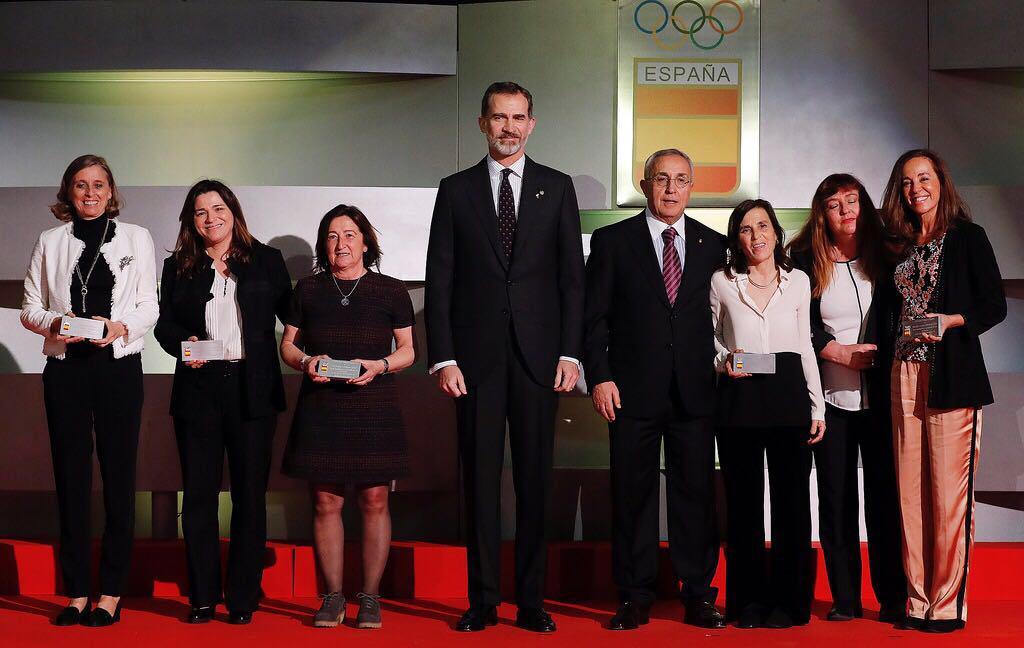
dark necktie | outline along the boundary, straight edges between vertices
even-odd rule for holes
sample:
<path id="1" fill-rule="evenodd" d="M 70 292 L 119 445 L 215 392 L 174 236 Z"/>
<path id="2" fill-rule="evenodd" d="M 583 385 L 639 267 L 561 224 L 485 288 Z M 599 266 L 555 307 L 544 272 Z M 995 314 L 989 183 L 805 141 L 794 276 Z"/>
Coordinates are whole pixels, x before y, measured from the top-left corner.
<path id="1" fill-rule="evenodd" d="M 509 177 L 513 170 L 506 167 L 502 172 L 502 178 L 499 186 L 497 219 L 500 242 L 507 259 L 511 257 L 512 247 L 516 229 L 515 203 Z"/>
<path id="2" fill-rule="evenodd" d="M 681 262 L 674 241 L 679 232 L 673 227 L 669 227 L 663 231 L 662 236 L 664 243 L 662 262 L 663 277 L 667 296 L 670 304 L 674 305 L 682 277 Z"/>

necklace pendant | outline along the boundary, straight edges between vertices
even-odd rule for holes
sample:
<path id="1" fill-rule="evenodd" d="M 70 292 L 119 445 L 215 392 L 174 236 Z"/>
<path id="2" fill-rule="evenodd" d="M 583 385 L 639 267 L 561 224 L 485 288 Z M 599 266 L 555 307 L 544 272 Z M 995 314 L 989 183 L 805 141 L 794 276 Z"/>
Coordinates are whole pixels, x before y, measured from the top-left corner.
<path id="1" fill-rule="evenodd" d="M 344 306 L 348 306 L 350 303 L 349 299 L 347 297 L 343 297 L 341 300 L 341 304 Z"/>
<path id="2" fill-rule="evenodd" d="M 83 286 L 81 290 L 82 300 L 82 313 L 85 313 L 86 309 L 86 298 L 88 291 L 87 287 Z"/>

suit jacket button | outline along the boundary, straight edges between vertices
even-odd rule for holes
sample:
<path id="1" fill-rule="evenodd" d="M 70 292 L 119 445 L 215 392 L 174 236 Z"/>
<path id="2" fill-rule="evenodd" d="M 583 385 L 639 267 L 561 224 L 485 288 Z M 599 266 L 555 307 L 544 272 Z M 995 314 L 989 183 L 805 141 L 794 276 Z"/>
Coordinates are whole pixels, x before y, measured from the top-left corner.
<path id="1" fill-rule="evenodd" d="M 503 309 L 502 312 L 503 316 L 508 316 L 509 314 L 509 310 L 507 309 Z"/>
<path id="2" fill-rule="evenodd" d="M 671 343 L 667 343 L 666 348 L 667 348 L 671 349 L 673 346 L 674 345 L 670 342 Z"/>

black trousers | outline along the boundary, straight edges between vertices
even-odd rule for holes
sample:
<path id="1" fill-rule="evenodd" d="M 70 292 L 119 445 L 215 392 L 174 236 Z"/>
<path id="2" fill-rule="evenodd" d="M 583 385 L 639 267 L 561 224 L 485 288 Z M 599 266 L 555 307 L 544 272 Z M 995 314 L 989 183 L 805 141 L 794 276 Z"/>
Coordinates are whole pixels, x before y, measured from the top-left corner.
<path id="1" fill-rule="evenodd" d="M 809 483 L 811 451 L 807 444 L 808 426 L 775 428 L 724 428 L 719 431 L 719 458 L 725 481 L 727 500 L 727 616 L 732 619 L 745 609 L 752 607 L 766 610 L 777 607 L 787 612 L 795 623 L 802 624 L 809 622 L 812 593 L 811 530 Z M 771 509 L 771 537 L 770 568 L 766 555 L 764 524 L 764 462 L 767 454 Z"/>
<path id="2" fill-rule="evenodd" d="M 871 410 L 848 411 L 827 405 L 826 414 L 827 432 L 823 440 L 812 447 L 817 473 L 819 507 L 819 531 L 830 587 L 835 604 L 861 609 L 861 558 L 859 528 L 858 475 L 858 450 L 863 464 L 865 513 L 871 580 L 876 597 L 882 606 L 903 610 L 907 595 L 901 555 L 901 525 L 894 463 L 891 427 Z"/>
<path id="3" fill-rule="evenodd" d="M 467 394 L 456 400 L 457 423 L 464 484 L 469 597 L 471 606 L 500 604 L 501 503 L 500 494 L 507 420 L 516 504 L 515 572 L 517 604 L 523 608 L 540 608 L 543 602 L 547 550 L 544 525 L 552 462 L 557 393 L 553 391 L 554 374 L 550 384 L 539 385 L 531 377 L 510 332 L 496 365 L 480 384 L 467 387 Z"/>
<path id="4" fill-rule="evenodd" d="M 115 360 L 108 349 L 82 358 L 48 359 L 43 372 L 44 398 L 60 517 L 60 537 L 59 558 L 65 594 L 74 598 L 90 595 L 91 511 L 93 435 L 102 478 L 105 515 L 99 576 L 99 594 L 120 597 L 129 570 L 134 529 L 136 461 L 143 395 L 141 356 L 137 354 Z"/>
<path id="5" fill-rule="evenodd" d="M 718 563 L 719 547 L 715 521 L 714 458 L 715 441 L 713 421 L 710 417 L 690 418 L 683 414 L 677 390 L 673 387 L 664 399 L 665 409 L 655 418 L 636 418 L 620 415 L 609 425 L 613 523 L 612 542 L 613 573 L 621 600 L 648 606 L 654 602 L 658 567 L 661 446 L 664 442 L 669 550 L 675 574 L 683 584 L 681 594 L 684 601 L 714 601 L 718 591 L 710 586 Z"/>
<path id="6" fill-rule="evenodd" d="M 183 477 L 182 522 L 190 581 L 189 596 L 191 605 L 199 607 L 214 605 L 221 601 L 221 576 L 219 542 L 218 506 L 225 452 L 228 457 L 232 506 L 230 540 L 224 601 L 231 611 L 251 612 L 258 606 L 266 543 L 266 497 L 276 416 L 247 418 L 244 410 L 243 363 L 213 362 L 195 371 L 204 372 L 204 389 L 200 395 L 209 401 L 197 405 L 197 410 L 207 414 L 201 417 L 175 416 L 174 423 Z"/>

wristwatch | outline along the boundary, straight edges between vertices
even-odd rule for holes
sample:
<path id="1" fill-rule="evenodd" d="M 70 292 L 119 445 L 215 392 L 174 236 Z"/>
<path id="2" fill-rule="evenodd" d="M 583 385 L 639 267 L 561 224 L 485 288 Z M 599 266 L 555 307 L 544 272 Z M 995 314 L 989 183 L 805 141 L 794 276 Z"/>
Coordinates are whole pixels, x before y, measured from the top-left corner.
<path id="1" fill-rule="evenodd" d="M 384 369 L 381 373 L 386 375 L 389 371 L 389 362 L 387 358 L 386 357 L 381 359 L 384 364 Z"/>

